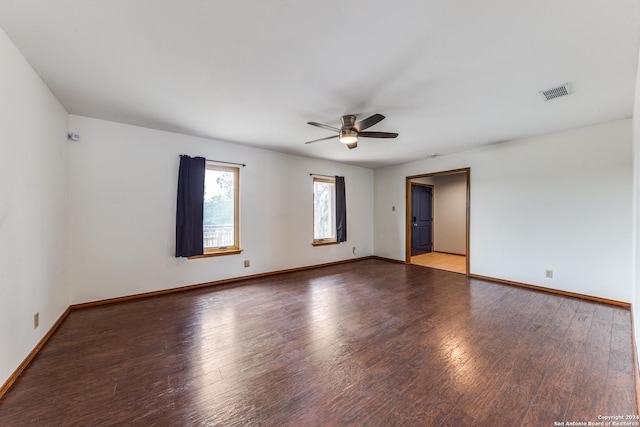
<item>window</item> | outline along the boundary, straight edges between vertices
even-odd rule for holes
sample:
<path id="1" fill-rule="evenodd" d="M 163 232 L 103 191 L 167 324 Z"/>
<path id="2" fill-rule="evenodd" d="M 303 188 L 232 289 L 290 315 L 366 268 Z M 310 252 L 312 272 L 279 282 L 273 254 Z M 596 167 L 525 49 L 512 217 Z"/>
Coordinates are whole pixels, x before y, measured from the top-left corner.
<path id="1" fill-rule="evenodd" d="M 329 178 L 313 177 L 313 184 L 314 206 L 314 235 L 313 244 L 318 245 L 336 243 L 336 211 L 335 206 L 336 200 L 335 183 L 335 179 Z"/>
<path id="2" fill-rule="evenodd" d="M 221 166 L 207 162 L 205 173 L 205 188 L 203 214 L 203 237 L 204 255 L 220 255 L 236 253 L 240 253 L 239 234 L 239 168 L 235 167 Z"/>

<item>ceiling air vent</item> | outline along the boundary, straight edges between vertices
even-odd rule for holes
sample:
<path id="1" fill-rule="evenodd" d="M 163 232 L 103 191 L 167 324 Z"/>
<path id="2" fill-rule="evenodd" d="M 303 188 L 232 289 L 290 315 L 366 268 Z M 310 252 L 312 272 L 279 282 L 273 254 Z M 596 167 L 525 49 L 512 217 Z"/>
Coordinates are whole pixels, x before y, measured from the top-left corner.
<path id="1" fill-rule="evenodd" d="M 566 83 L 557 87 L 542 91 L 540 93 L 544 98 L 545 101 L 564 96 L 568 95 L 572 93 L 571 87 L 569 83 Z"/>

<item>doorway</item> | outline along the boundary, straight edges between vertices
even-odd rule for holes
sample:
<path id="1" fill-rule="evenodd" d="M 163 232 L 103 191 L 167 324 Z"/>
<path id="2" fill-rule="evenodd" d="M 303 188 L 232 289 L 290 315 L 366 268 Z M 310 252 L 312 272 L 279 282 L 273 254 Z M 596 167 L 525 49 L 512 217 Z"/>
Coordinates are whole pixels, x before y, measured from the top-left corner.
<path id="1" fill-rule="evenodd" d="M 411 176 L 406 177 L 406 257 L 405 262 L 469 275 L 469 232 L 470 168 L 459 169 Z"/>

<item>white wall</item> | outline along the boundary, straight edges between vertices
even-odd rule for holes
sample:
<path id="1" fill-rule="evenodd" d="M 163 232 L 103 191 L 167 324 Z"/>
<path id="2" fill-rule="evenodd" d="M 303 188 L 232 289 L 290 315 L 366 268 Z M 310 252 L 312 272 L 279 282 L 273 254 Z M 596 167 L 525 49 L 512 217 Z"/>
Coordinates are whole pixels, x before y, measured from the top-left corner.
<path id="1" fill-rule="evenodd" d="M 631 237 L 632 195 L 631 120 L 624 120 L 493 146 L 482 149 L 375 170 L 374 254 L 403 261 L 405 250 L 405 176 L 470 167 L 470 273 L 627 302 L 631 302 Z M 554 279 L 545 279 L 545 269 L 554 270 Z"/>
<path id="2" fill-rule="evenodd" d="M 81 135 L 81 141 L 70 146 L 70 223 L 72 303 L 92 301 L 248 275 L 353 258 L 352 247 L 356 247 L 357 257 L 373 254 L 372 226 L 373 170 L 331 162 L 299 157 L 201 138 L 70 115 L 70 130 Z M 180 154 L 248 164 L 240 172 L 241 254 L 193 260 L 174 258 L 177 175 Z M 312 184 L 310 173 L 346 176 L 348 242 L 313 248 Z M 244 259 L 250 260 L 251 267 L 243 268 Z"/>
<path id="3" fill-rule="evenodd" d="M 67 216 L 68 193 L 67 188 L 67 112 L 55 98 L 2 30 L 0 28 L 0 386 L 5 382 L 69 305 L 68 273 Z M 33 329 L 33 314 L 40 313 L 40 327 Z"/>
<path id="4" fill-rule="evenodd" d="M 466 216 L 467 194 L 467 177 L 466 173 L 460 173 L 456 174 L 434 176 L 434 251 L 465 255 L 466 253 Z"/>

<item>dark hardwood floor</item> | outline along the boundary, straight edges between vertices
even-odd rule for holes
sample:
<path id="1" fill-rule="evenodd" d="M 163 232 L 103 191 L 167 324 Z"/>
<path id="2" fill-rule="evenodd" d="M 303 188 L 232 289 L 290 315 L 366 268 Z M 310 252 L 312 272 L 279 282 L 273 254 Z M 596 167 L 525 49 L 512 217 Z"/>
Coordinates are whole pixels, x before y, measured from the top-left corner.
<path id="1" fill-rule="evenodd" d="M 467 278 L 463 275 L 411 265 L 368 260 L 251 280 L 234 284 L 73 311 L 0 403 L 0 426 L 95 426 L 118 425 L 163 426 L 236 426 L 259 425 L 321 426 L 340 425 L 387 426 L 552 426 L 569 421 L 597 422 L 600 415 L 637 415 L 629 311 L 622 308 Z"/>

